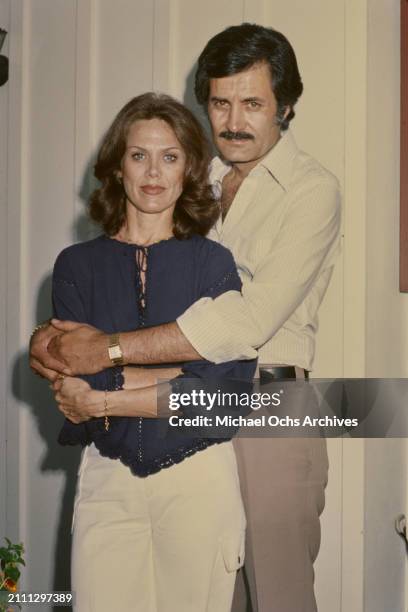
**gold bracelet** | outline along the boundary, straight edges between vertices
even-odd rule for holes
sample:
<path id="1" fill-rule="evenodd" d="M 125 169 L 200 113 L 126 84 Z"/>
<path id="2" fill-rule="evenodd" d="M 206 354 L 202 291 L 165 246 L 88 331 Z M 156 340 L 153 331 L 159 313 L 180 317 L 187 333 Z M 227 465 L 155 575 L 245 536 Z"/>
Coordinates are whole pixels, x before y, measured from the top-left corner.
<path id="1" fill-rule="evenodd" d="M 108 405 L 107 396 L 107 392 L 105 389 L 104 404 L 104 423 L 105 431 L 109 431 L 110 423 L 109 424 L 108 411 Z"/>
<path id="2" fill-rule="evenodd" d="M 50 321 L 50 319 L 47 320 L 35 326 L 33 330 L 30 335 L 30 338 L 32 338 L 37 331 L 49 325 Z"/>

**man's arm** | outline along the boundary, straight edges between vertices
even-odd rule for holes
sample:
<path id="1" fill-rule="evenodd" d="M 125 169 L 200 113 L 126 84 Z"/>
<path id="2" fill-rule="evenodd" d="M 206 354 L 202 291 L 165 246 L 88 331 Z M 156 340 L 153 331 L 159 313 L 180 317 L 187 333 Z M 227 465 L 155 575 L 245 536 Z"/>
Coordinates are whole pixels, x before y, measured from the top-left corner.
<path id="1" fill-rule="evenodd" d="M 85 322 L 86 318 L 83 302 L 75 283 L 71 279 L 75 277 L 71 271 L 69 249 L 58 256 L 54 269 L 53 282 L 53 298 L 54 314 L 69 320 L 52 319 L 51 323 L 42 325 L 33 335 L 30 342 L 30 367 L 37 373 L 51 381 L 55 381 L 58 375 L 62 373 L 69 376 L 80 375 L 95 375 L 112 367 L 108 352 L 108 335 Z M 139 359 L 141 364 L 149 363 L 148 339 L 143 332 L 148 330 L 141 331 L 121 335 L 121 344 L 125 352 L 126 363 L 136 363 Z M 163 352 L 161 347 L 157 350 L 162 352 L 157 360 L 158 364 L 166 362 L 201 359 L 181 333 L 177 334 L 178 326 L 174 323 L 175 333 L 170 334 L 171 347 L 175 355 L 174 359 L 166 359 L 170 352 L 167 347 Z M 141 334 L 140 341 L 135 338 Z"/>
<path id="2" fill-rule="evenodd" d="M 256 349 L 272 337 L 303 301 L 323 267 L 339 235 L 340 225 L 340 198 L 337 185 L 334 180 L 325 180 L 310 187 L 296 203 L 268 257 L 260 263 L 252 281 L 244 283 L 242 294 L 236 291 L 229 291 L 214 299 L 206 297 L 196 302 L 174 323 L 121 334 L 120 341 L 126 363 L 141 364 L 192 361 L 204 358 L 217 363 L 238 359 L 251 359 L 257 356 Z M 53 339 L 49 346 L 51 357 L 70 364 L 67 374 L 92 373 L 110 366 L 107 350 L 108 340 L 105 334 L 87 326 L 75 329 L 70 322 L 53 322 L 58 330 L 71 332 Z"/>
<path id="3" fill-rule="evenodd" d="M 120 335 L 120 341 L 125 358 L 126 363 L 140 364 L 141 365 L 155 363 L 169 363 L 201 360 L 203 358 L 194 348 L 184 335 L 176 322 L 172 322 L 148 329 L 143 329 L 136 332 L 128 332 Z"/>
<path id="4" fill-rule="evenodd" d="M 53 319 L 51 324 L 59 333 L 48 343 L 46 351 L 41 343 L 41 338 L 33 337 L 32 352 L 35 351 L 35 359 L 43 368 L 48 363 L 58 364 L 60 372 L 70 376 L 81 374 L 93 374 L 112 366 L 108 353 L 108 335 L 92 326 L 69 321 L 61 321 Z M 120 343 L 124 357 L 124 363 L 142 365 L 155 363 L 157 364 L 201 360 L 202 358 L 195 350 L 183 334 L 177 324 L 173 322 L 152 328 L 139 330 L 120 334 Z M 33 369 L 38 370 L 34 361 L 30 362 Z M 61 361 L 64 364 L 61 369 Z"/>
<path id="5" fill-rule="evenodd" d="M 181 330 L 198 352 L 206 359 L 218 363 L 234 359 L 250 359 L 257 356 L 256 350 L 274 336 L 308 296 L 315 285 L 317 279 L 322 275 L 322 291 L 326 288 L 338 251 L 341 219 L 340 196 L 337 181 L 328 175 L 306 184 L 288 206 L 277 236 L 271 244 L 269 252 L 257 263 L 252 279 L 243 284 L 242 293 L 226 292 L 215 300 L 202 299 L 191 306 L 177 321 Z M 256 234 L 251 238 L 256 241 Z"/>

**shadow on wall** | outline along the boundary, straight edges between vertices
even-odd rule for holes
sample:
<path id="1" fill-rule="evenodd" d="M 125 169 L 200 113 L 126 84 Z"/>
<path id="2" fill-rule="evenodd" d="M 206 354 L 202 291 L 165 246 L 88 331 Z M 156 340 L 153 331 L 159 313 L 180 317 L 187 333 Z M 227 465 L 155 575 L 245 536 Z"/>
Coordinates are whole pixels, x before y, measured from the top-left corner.
<path id="1" fill-rule="evenodd" d="M 57 442 L 57 436 L 63 422 L 63 418 L 56 405 L 49 384 L 30 370 L 28 363 L 28 351 L 24 351 L 17 356 L 13 369 L 13 395 L 30 410 L 37 423 L 38 430 L 44 442 L 46 453 L 39 467 L 41 472 L 57 471 L 63 473 L 65 477 L 65 486 L 61 501 L 55 544 L 52 587 L 53 591 L 64 590 L 70 590 L 70 568 L 71 522 L 76 479 L 80 457 L 80 448 L 68 448 L 60 446 Z M 51 302 L 51 275 L 48 275 L 42 283 L 38 295 L 36 313 L 37 322 L 44 321 L 52 315 Z"/>
<path id="2" fill-rule="evenodd" d="M 81 447 L 64 447 L 58 444 L 57 438 L 63 422 L 63 417 L 57 407 L 47 381 L 35 375 L 29 368 L 29 355 L 27 350 L 17 355 L 13 368 L 13 395 L 29 409 L 36 420 L 38 430 L 44 442 L 46 453 L 40 466 L 40 472 L 59 471 L 65 475 L 65 485 L 61 500 L 60 508 L 54 509 L 59 515 L 55 544 L 53 567 L 52 590 L 70 591 L 71 526 L 78 468 L 80 463 Z M 92 173 L 96 155 L 92 154 L 85 168 L 79 196 L 84 206 L 84 212 L 75 219 L 72 228 L 72 242 L 90 240 L 102 231 L 88 218 L 87 203 L 90 195 L 97 186 L 97 182 Z M 48 274 L 43 280 L 38 292 L 36 310 L 36 325 L 52 317 L 52 275 Z M 61 608 L 53 607 L 54 612 L 58 612 Z"/>
<path id="3" fill-rule="evenodd" d="M 195 64 L 190 71 L 187 76 L 186 81 L 186 86 L 183 98 L 183 102 L 195 115 L 198 120 L 199 120 L 205 131 L 208 139 L 212 146 L 212 151 L 214 155 L 216 153 L 214 148 L 212 144 L 212 137 L 210 125 L 206 114 L 202 107 L 198 104 L 195 97 L 194 88 L 195 73 L 196 71 L 197 65 Z"/>
<path id="4" fill-rule="evenodd" d="M 101 233 L 101 228 L 90 220 L 88 213 L 88 203 L 91 193 L 98 188 L 99 184 L 97 180 L 94 176 L 94 167 L 96 156 L 96 152 L 89 157 L 84 173 L 79 193 L 79 197 L 83 205 L 83 210 L 80 215 L 75 218 L 72 227 L 73 242 L 80 242 L 89 240 Z M 99 150 L 99 143 L 98 146 L 96 150 Z"/>

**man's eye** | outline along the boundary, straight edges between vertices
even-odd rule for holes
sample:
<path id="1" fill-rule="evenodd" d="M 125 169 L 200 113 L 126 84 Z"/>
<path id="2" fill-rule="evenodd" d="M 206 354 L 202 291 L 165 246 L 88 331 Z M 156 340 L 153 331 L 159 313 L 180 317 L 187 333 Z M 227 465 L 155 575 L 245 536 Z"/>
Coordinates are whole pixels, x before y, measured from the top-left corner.
<path id="1" fill-rule="evenodd" d="M 251 109 L 256 109 L 260 107 L 261 106 L 258 102 L 254 101 L 250 101 L 249 100 L 248 105 Z"/>
<path id="2" fill-rule="evenodd" d="M 213 103 L 214 106 L 217 107 L 225 107 L 227 105 L 227 101 L 225 100 L 214 100 Z"/>
<path id="3" fill-rule="evenodd" d="M 164 159 L 167 162 L 175 162 L 177 160 L 177 156 L 173 154 L 165 154 Z"/>
<path id="4" fill-rule="evenodd" d="M 144 159 L 144 154 L 140 152 L 136 152 L 132 153 L 132 159 L 136 160 L 137 161 Z"/>

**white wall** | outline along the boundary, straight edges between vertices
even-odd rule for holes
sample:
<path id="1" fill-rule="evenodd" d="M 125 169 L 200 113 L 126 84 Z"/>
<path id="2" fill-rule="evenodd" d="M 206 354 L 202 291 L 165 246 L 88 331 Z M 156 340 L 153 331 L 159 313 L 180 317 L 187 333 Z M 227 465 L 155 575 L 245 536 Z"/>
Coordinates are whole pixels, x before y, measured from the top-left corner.
<path id="1" fill-rule="evenodd" d="M 22 4 L 17 2 L 12 6 L 10 0 L 0 0 L 0 12 L 3 29 L 9 30 L 3 53 L 10 56 L 10 70 L 9 81 L 1 88 L 1 144 L 0 148 L 1 198 L 2 223 L 0 225 L 2 256 L 0 260 L 1 296 L 2 325 L 0 338 L 1 356 L 1 390 L 2 402 L 0 406 L 0 437 L 2 449 L 6 443 L 6 457 L 2 453 L 0 470 L 6 475 L 6 481 L 2 480 L 0 484 L 2 535 L 6 534 L 14 540 L 21 538 L 20 511 L 20 441 L 22 434 L 20 423 L 19 402 L 15 392 L 19 385 L 19 368 L 14 366 L 18 360 L 21 343 L 20 327 L 22 319 L 21 312 L 20 267 L 21 260 L 20 245 L 20 225 L 22 202 L 23 167 L 22 160 L 22 134 L 24 127 L 22 118 L 23 98 L 23 85 L 22 64 L 23 52 L 22 35 L 23 23 Z"/>
<path id="2" fill-rule="evenodd" d="M 225 0 L 0 0 L 11 16 L 14 37 L 15 85 L 10 86 L 12 141 L 9 145 L 8 202 L 9 266 L 7 272 L 10 326 L 8 345 L 10 373 L 17 382 L 9 396 L 9 478 L 19 482 L 19 492 L 11 495 L 8 524 L 11 531 L 19 530 L 29 552 L 24 589 L 66 587 L 70 515 L 78 454 L 77 450 L 59 448 L 54 439 L 60 421 L 46 386 L 27 371 L 24 348 L 31 327 L 49 315 L 50 271 L 56 255 L 65 245 L 88 236 L 91 228 L 84 221 L 84 202 L 91 188 L 90 169 L 98 141 L 119 107 L 132 96 L 150 89 L 170 92 L 195 108 L 192 92 L 193 63 L 209 37 L 229 24 L 250 20 L 273 26 L 287 34 L 297 53 L 305 87 L 293 128 L 300 145 L 318 158 L 341 179 L 345 196 L 344 249 L 322 309 L 315 376 L 406 375 L 408 361 L 406 296 L 398 294 L 397 269 L 398 187 L 398 12 L 392 0 Z M 354 441 L 330 441 L 331 471 L 327 505 L 323 521 L 323 544 L 317 567 L 317 589 L 322 612 L 362 612 L 365 583 L 367 606 L 372 604 L 369 593 L 384 588 L 390 610 L 397 612 L 402 599 L 401 547 L 384 537 L 388 565 L 393 561 L 397 567 L 392 584 L 385 575 L 387 567 L 379 558 L 375 566 L 367 560 L 376 548 L 375 534 L 381 520 L 388 521 L 405 508 L 403 496 L 396 489 L 387 501 L 384 482 L 392 468 L 405 478 L 404 454 L 399 443 L 389 447 Z M 395 332 L 388 319 L 389 305 L 400 328 Z M 381 460 L 382 472 L 375 471 L 374 459 Z M 19 53 L 23 58 L 21 75 L 18 66 Z M 376 608 L 366 607 L 365 612 L 377 612 Z M 376 514 L 368 512 L 374 502 Z M 365 547 L 362 530 L 368 534 Z"/>
<path id="3" fill-rule="evenodd" d="M 399 161 L 400 127 L 399 89 L 400 85 L 400 46 L 399 3 L 392 0 L 370 0 L 368 18 L 368 38 L 369 46 L 367 80 L 368 104 L 367 109 L 367 256 L 370 260 L 367 269 L 367 307 L 366 332 L 367 375 L 373 377 L 408 377 L 408 295 L 399 292 Z"/>
<path id="4" fill-rule="evenodd" d="M 399 150 L 400 128 L 399 92 L 400 82 L 400 41 L 399 3 L 392 0 L 371 0 L 368 4 L 367 119 L 367 177 L 366 252 L 367 256 L 366 331 L 366 376 L 371 377 L 408 377 L 408 295 L 399 293 Z M 365 611 L 382 612 L 389 609 L 400 611 L 406 610 L 404 595 L 399 586 L 404 582 L 406 552 L 403 542 L 395 532 L 394 523 L 396 516 L 406 508 L 407 492 L 407 441 L 403 439 L 366 440 L 365 449 L 365 528 L 364 543 L 365 577 L 364 595 Z"/>
<path id="5" fill-rule="evenodd" d="M 6 340 L 7 310 L 6 300 L 7 296 L 6 291 L 0 291 L 0 298 L 0 536 L 5 533 L 6 513 L 6 407 L 7 398 Z M 0 132 L 1 136 L 0 143 L 0 183 L 3 187 L 0 191 L 0 214 L 2 219 L 6 219 L 7 209 L 7 143 L 8 121 L 8 90 L 4 86 L 0 88 Z M 9 30 L 9 8 L 8 3 L 0 2 L 0 22 L 2 29 Z M 0 245 L 1 250 L 0 259 L 6 261 L 7 245 L 6 239 L 7 235 L 6 224 L 2 223 L 0 227 Z M 0 269 L 0 286 L 5 287 L 7 283 L 7 268 L 3 265 Z M 8 41 L 6 40 L 2 50 L 2 55 L 8 55 Z"/>

